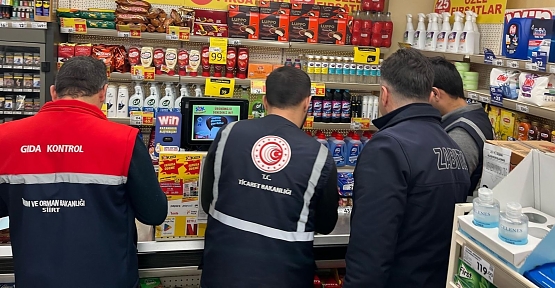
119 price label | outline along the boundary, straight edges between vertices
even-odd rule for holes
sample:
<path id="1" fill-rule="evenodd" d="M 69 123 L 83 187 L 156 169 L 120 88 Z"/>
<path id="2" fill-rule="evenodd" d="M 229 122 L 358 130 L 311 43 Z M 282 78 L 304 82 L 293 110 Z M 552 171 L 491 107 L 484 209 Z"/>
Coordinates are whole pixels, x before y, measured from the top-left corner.
<path id="1" fill-rule="evenodd" d="M 224 65 L 226 64 L 227 46 L 228 42 L 227 38 L 222 38 L 212 37 L 210 38 L 209 57 L 209 63 L 212 64 L 217 64 Z"/>

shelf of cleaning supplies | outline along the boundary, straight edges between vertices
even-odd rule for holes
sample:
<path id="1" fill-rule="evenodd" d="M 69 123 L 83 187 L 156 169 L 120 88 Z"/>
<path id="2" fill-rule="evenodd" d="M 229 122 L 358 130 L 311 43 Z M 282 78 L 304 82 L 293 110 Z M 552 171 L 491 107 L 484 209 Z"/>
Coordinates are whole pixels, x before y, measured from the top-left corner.
<path id="1" fill-rule="evenodd" d="M 555 120 L 555 107 L 540 107 L 532 104 L 524 103 L 515 100 L 507 99 L 503 99 L 502 105 L 496 105 L 507 109 L 531 115 L 552 120 Z M 491 104 L 491 98 L 489 90 L 479 90 L 473 91 L 468 89 L 465 93 L 466 98 L 474 100 L 479 102 Z"/>
<path id="2" fill-rule="evenodd" d="M 351 123 L 332 123 L 314 122 L 313 124 L 313 128 L 310 130 L 354 130 L 351 125 Z M 374 131 L 378 129 L 374 125 L 370 125 L 369 131 Z M 361 129 L 355 129 L 359 131 Z"/>

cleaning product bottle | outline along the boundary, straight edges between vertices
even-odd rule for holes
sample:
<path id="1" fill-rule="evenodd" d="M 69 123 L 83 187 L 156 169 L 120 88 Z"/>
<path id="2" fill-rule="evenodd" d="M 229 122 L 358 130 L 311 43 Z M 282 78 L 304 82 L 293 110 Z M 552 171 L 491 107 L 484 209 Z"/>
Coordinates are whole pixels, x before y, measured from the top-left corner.
<path id="1" fill-rule="evenodd" d="M 480 48 L 481 48 L 480 35 L 479 28 L 476 21 L 477 21 L 478 14 L 476 12 L 472 12 L 472 22 L 474 33 L 474 45 L 475 43 L 474 53 L 479 54 L 482 52 Z"/>
<path id="2" fill-rule="evenodd" d="M 452 14 L 455 16 L 455 21 L 453 25 L 453 27 L 447 39 L 448 44 L 447 47 L 447 52 L 452 53 L 457 53 L 459 48 L 460 33 L 461 34 L 463 29 L 462 22 L 463 16 L 462 12 L 458 11 L 457 11 Z"/>
<path id="3" fill-rule="evenodd" d="M 419 20 L 417 28 L 414 35 L 414 48 L 423 50 L 425 48 L 426 40 L 426 29 L 425 24 L 424 22 L 426 17 L 424 13 L 419 13 L 418 16 L 419 16 Z"/>
<path id="4" fill-rule="evenodd" d="M 412 21 L 412 16 L 411 14 L 407 14 L 406 16 L 407 20 L 405 32 L 404 33 L 403 42 L 412 46 L 414 46 L 414 40 L 415 32 Z"/>
<path id="5" fill-rule="evenodd" d="M 326 138 L 325 134 L 321 133 L 320 133 L 316 135 L 316 140 L 323 145 L 329 150 L 329 146 L 328 141 Z"/>
<path id="6" fill-rule="evenodd" d="M 196 87 L 194 91 L 195 91 L 195 97 L 202 97 L 204 96 L 202 90 L 203 92 L 202 85 L 198 84 L 196 84 Z"/>
<path id="7" fill-rule="evenodd" d="M 125 85 L 120 85 L 118 88 L 117 109 L 117 117 L 119 118 L 123 118 L 128 117 L 129 111 L 128 113 L 129 96 L 128 87 Z"/>
<path id="8" fill-rule="evenodd" d="M 131 112 L 142 111 L 143 107 L 144 99 L 144 93 L 141 85 L 138 81 L 137 83 L 136 81 L 134 89 L 134 94 L 130 97 L 129 102 L 128 108 L 131 115 Z"/>
<path id="9" fill-rule="evenodd" d="M 361 143 L 362 141 L 363 145 L 366 145 L 371 138 L 372 137 L 372 133 L 370 131 L 367 131 L 363 132 L 363 134 L 361 138 Z"/>
<path id="10" fill-rule="evenodd" d="M 143 112 L 153 112 L 157 111 L 157 110 L 159 103 L 160 98 L 158 92 L 158 90 L 155 83 L 151 83 L 150 91 L 150 95 L 145 99 L 143 108 Z"/>
<path id="11" fill-rule="evenodd" d="M 358 157 L 359 156 L 363 146 L 360 137 L 357 133 L 353 133 L 351 140 L 348 142 L 346 150 L 347 157 L 346 158 L 346 165 L 351 166 L 356 166 Z"/>
<path id="12" fill-rule="evenodd" d="M 117 86 L 113 84 L 109 84 L 107 90 L 106 95 L 106 99 L 105 101 L 107 105 L 107 117 L 113 118 L 117 117 Z"/>
<path id="13" fill-rule="evenodd" d="M 174 102 L 174 107 L 173 111 L 177 112 L 181 112 L 181 103 L 183 98 L 186 97 L 190 97 L 188 88 L 187 86 L 182 84 L 180 90 L 180 95 Z"/>
<path id="14" fill-rule="evenodd" d="M 446 52 L 447 48 L 448 40 L 448 36 L 451 31 L 451 27 L 449 21 L 451 14 L 447 12 L 443 12 L 442 14 L 443 18 L 443 22 L 441 31 L 436 35 L 437 40 L 436 41 L 436 50 L 434 51 L 442 52 Z"/>
<path id="15" fill-rule="evenodd" d="M 171 87 L 171 83 L 166 83 L 165 86 L 165 95 L 160 100 L 158 111 L 170 112 L 174 110 L 173 109 L 175 101 L 175 95 L 173 94 L 173 90 Z"/>
<path id="16" fill-rule="evenodd" d="M 425 49 L 429 51 L 434 51 L 436 50 L 437 42 L 437 35 L 439 32 L 438 20 L 439 14 L 435 13 L 430 13 L 429 16 L 430 30 L 427 31 L 426 38 L 426 44 Z"/>
<path id="17" fill-rule="evenodd" d="M 463 53 L 467 55 L 473 55 L 474 53 L 475 43 L 474 45 L 475 35 L 474 30 L 472 22 L 472 11 L 468 10 L 466 13 L 466 20 L 463 31 L 460 35 L 458 53 Z"/>
<path id="18" fill-rule="evenodd" d="M 345 151 L 346 145 L 343 139 L 343 135 L 337 133 L 334 138 L 330 137 L 328 140 L 330 150 L 337 167 L 341 167 L 345 166 L 346 162 L 345 161 Z"/>
<path id="19" fill-rule="evenodd" d="M 354 131 L 349 131 L 347 135 L 346 135 L 344 139 L 345 143 L 347 143 L 347 145 L 352 138 L 355 133 Z"/>
<path id="20" fill-rule="evenodd" d="M 432 24 L 431 13 L 425 15 L 428 20 L 428 22 L 427 26 L 426 31 L 430 31 L 432 27 Z"/>

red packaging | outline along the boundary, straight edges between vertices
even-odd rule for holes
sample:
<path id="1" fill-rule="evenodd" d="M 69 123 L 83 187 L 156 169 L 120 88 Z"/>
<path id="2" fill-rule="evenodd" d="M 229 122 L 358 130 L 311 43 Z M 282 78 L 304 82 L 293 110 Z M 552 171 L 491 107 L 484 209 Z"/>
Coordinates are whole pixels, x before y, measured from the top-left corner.
<path id="1" fill-rule="evenodd" d="M 228 37 L 233 38 L 254 39 L 258 39 L 259 33 L 259 24 L 260 14 L 257 7 L 250 7 L 251 10 L 247 12 L 238 11 L 234 11 L 230 10 L 228 13 Z"/>
<path id="2" fill-rule="evenodd" d="M 320 18 L 319 20 L 318 39 L 318 43 L 328 44 L 332 44 L 345 45 L 345 42 L 347 30 L 347 19 L 330 19 Z"/>
<path id="3" fill-rule="evenodd" d="M 161 75 L 162 74 L 162 70 L 161 69 L 165 62 L 165 53 L 164 49 L 160 48 L 156 48 L 153 53 L 153 63 L 155 68 L 155 72 L 157 75 Z"/>
<path id="4" fill-rule="evenodd" d="M 382 35 L 384 24 L 384 22 L 380 21 L 374 21 L 372 25 L 372 33 L 370 45 L 374 47 L 382 47 Z"/>
<path id="5" fill-rule="evenodd" d="M 352 32 L 350 44 L 353 45 L 359 45 L 360 43 L 362 31 L 363 18 L 362 20 L 361 17 L 360 11 L 357 11 L 353 19 Z"/>
<path id="6" fill-rule="evenodd" d="M 237 58 L 237 66 L 238 70 L 237 73 L 237 77 L 241 79 L 245 79 L 247 76 L 247 70 L 249 59 L 248 48 L 244 47 L 242 47 L 238 49 Z"/>
<path id="7" fill-rule="evenodd" d="M 75 57 L 82 56 L 91 56 L 92 50 L 92 44 L 77 44 L 75 47 L 75 54 L 74 52 Z"/>
<path id="8" fill-rule="evenodd" d="M 360 40 L 359 45 L 364 46 L 370 46 L 372 31 L 372 25 L 373 25 L 372 21 L 370 17 L 370 13 L 366 11 L 365 15 L 366 14 L 362 21 Z"/>
<path id="9" fill-rule="evenodd" d="M 206 45 L 202 47 L 201 52 L 201 60 L 202 74 L 200 74 L 204 77 L 210 77 L 210 73 L 209 54 L 209 46 Z"/>
<path id="10" fill-rule="evenodd" d="M 372 0 L 371 9 L 373 11 L 380 12 L 384 12 L 385 0 Z"/>
<path id="11" fill-rule="evenodd" d="M 294 16 L 290 16 L 289 33 L 289 38 L 291 42 L 296 42 L 317 43 L 318 31 L 318 18 L 314 17 L 310 17 L 300 16 L 301 17 Z"/>
<path id="12" fill-rule="evenodd" d="M 372 0 L 362 0 L 361 7 L 362 11 L 371 11 L 372 9 L 373 3 L 372 5 Z"/>
<path id="13" fill-rule="evenodd" d="M 98 45 L 94 45 L 92 48 L 92 57 L 103 61 L 108 68 L 109 71 L 112 72 L 114 71 L 114 67 L 112 66 L 113 50 L 116 46 Z"/>
<path id="14" fill-rule="evenodd" d="M 113 70 L 117 72 L 124 73 L 129 72 L 130 70 L 130 66 L 128 60 L 127 52 L 124 46 L 115 46 L 113 49 L 113 54 L 111 67 L 113 67 Z"/>
<path id="15" fill-rule="evenodd" d="M 319 17 L 320 13 L 320 5 L 314 4 L 301 4 L 295 3 L 297 4 L 292 4 L 292 10 L 290 11 L 290 15 L 293 16 L 302 16 L 315 17 Z"/>
<path id="16" fill-rule="evenodd" d="M 260 14 L 269 14 L 278 15 L 289 16 L 290 14 L 290 9 L 282 9 L 264 8 L 259 8 Z M 287 4 L 289 4 L 288 2 Z"/>
<path id="17" fill-rule="evenodd" d="M 393 29 L 393 23 L 390 18 L 390 14 L 388 11 L 385 21 L 383 22 L 382 39 L 382 47 L 385 47 L 390 48 L 391 46 L 391 41 Z"/>
<path id="18" fill-rule="evenodd" d="M 140 65 L 141 63 L 140 58 L 140 54 L 141 52 L 139 48 L 135 47 L 130 47 L 128 53 L 128 60 L 130 65 L 133 66 Z"/>
<path id="19" fill-rule="evenodd" d="M 289 16 L 284 15 L 268 14 L 260 14 L 260 22 L 259 26 L 260 30 L 259 35 L 259 39 L 264 40 L 274 40 L 278 41 L 285 42 L 289 41 Z"/>
<path id="20" fill-rule="evenodd" d="M 179 75 L 182 76 L 186 76 L 187 72 L 186 73 L 186 69 L 189 63 L 189 54 L 187 50 L 185 49 L 180 49 L 178 53 L 178 63 Z"/>
<path id="21" fill-rule="evenodd" d="M 58 62 L 64 62 L 71 58 L 75 56 L 75 48 L 76 44 L 70 43 L 60 43 L 58 46 Z"/>
<path id="22" fill-rule="evenodd" d="M 222 72 L 224 68 L 225 65 L 217 64 L 215 64 L 214 67 L 214 77 L 222 77 Z"/>
<path id="23" fill-rule="evenodd" d="M 319 17 L 322 18 L 343 19 L 347 18 L 348 14 L 347 10 L 341 6 L 320 6 L 320 13 Z"/>
<path id="24" fill-rule="evenodd" d="M 289 3 L 277 1 L 269 0 L 261 0 L 257 2 L 258 7 L 261 7 L 275 9 L 291 9 L 291 4 Z"/>
<path id="25" fill-rule="evenodd" d="M 221 24 L 205 23 L 195 22 L 193 32 L 194 30 L 194 35 L 204 36 L 215 37 L 228 37 L 228 29 L 227 24 Z"/>
<path id="26" fill-rule="evenodd" d="M 195 11 L 195 20 L 194 22 L 204 23 L 215 24 L 227 24 L 227 11 L 216 11 L 210 10 L 194 9 Z"/>
<path id="27" fill-rule="evenodd" d="M 236 47 L 229 46 L 227 50 L 226 67 L 226 77 L 229 78 L 234 78 L 234 70 L 236 65 L 237 59 L 237 54 Z"/>

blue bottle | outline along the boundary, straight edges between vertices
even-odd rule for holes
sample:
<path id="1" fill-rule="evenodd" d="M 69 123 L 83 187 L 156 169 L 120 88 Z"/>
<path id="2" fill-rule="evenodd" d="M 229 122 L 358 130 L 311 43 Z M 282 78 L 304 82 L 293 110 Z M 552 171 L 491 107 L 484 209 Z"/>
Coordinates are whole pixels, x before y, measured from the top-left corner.
<path id="1" fill-rule="evenodd" d="M 502 55 L 509 58 L 526 60 L 528 56 L 529 42 L 529 36 L 532 23 L 532 19 L 526 18 L 512 18 L 509 22 L 505 27 L 502 44 Z"/>
<path id="2" fill-rule="evenodd" d="M 347 144 L 347 146 L 345 150 L 346 156 L 346 165 L 349 166 L 356 166 L 358 157 L 359 156 L 361 151 L 362 151 L 363 145 L 358 134 L 354 133 L 356 134 L 353 134 L 351 139 Z"/>
<path id="3" fill-rule="evenodd" d="M 328 140 L 329 148 L 332 154 L 332 156 L 335 162 L 337 167 L 342 167 L 346 165 L 345 154 L 346 144 L 343 139 L 343 135 L 342 135 L 338 133 L 338 134 L 334 135 L 336 136 L 330 140 Z"/>
<path id="4" fill-rule="evenodd" d="M 329 146 L 328 141 L 326 138 L 326 137 L 322 132 L 321 134 L 317 134 L 316 136 L 316 140 L 323 145 L 329 150 Z"/>

